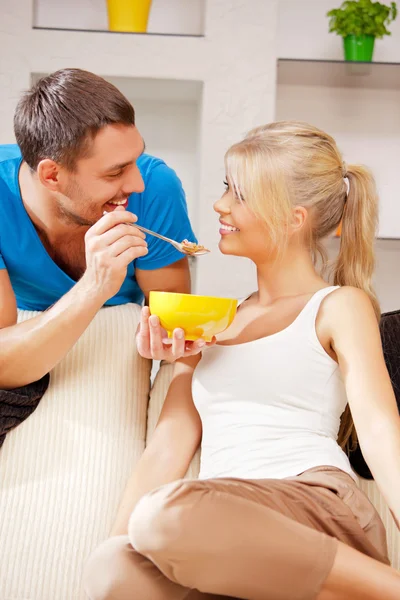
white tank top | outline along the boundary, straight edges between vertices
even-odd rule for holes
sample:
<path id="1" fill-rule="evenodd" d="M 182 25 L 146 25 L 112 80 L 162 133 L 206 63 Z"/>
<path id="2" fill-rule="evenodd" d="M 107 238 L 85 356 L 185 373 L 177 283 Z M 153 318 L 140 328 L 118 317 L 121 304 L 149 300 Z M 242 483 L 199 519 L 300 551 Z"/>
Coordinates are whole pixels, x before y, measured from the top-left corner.
<path id="1" fill-rule="evenodd" d="M 291 325 L 276 334 L 239 345 L 226 346 L 216 345 L 205 352 L 194 373 L 192 390 L 194 402 L 202 421 L 203 430 L 200 478 L 235 477 L 249 479 L 282 478 L 297 475 L 308 469 L 324 465 L 338 467 L 356 479 L 346 455 L 337 443 L 340 418 L 347 404 L 346 394 L 338 364 L 326 353 L 318 339 L 315 326 L 317 314 L 322 300 L 337 287 L 330 287 L 317 291 Z"/>

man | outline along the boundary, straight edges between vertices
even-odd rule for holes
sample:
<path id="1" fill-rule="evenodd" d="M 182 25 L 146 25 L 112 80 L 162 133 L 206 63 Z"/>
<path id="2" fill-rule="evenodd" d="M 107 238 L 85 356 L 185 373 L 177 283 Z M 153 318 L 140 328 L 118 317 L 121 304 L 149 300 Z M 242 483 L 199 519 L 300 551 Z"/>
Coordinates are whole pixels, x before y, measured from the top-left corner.
<path id="1" fill-rule="evenodd" d="M 0 388 L 15 388 L 39 379 L 53 368 L 76 342 L 102 306 L 147 301 L 150 290 L 190 292 L 190 277 L 187 259 L 167 243 L 144 234 L 133 226 L 135 222 L 177 240 L 195 239 L 188 217 L 184 193 L 179 178 L 163 161 L 145 154 L 144 142 L 135 124 L 134 109 L 124 96 L 112 85 L 94 74 L 76 69 L 64 69 L 42 79 L 22 97 L 16 109 L 14 124 L 17 145 L 0 146 Z M 163 359 L 185 355 L 184 342 L 176 331 L 174 345 L 151 350 L 149 333 L 143 328 L 140 335 L 141 353 Z M 17 324 L 17 308 L 43 311 L 39 316 Z"/>

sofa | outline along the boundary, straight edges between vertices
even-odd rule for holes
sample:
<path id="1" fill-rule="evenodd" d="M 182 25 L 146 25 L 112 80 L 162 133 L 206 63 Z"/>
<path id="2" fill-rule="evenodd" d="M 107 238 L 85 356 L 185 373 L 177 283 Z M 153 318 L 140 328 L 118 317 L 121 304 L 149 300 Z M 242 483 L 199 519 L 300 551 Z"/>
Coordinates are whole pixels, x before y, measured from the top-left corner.
<path id="1" fill-rule="evenodd" d="M 34 412 L 17 427 L 7 434 L 0 455 L 0 600 L 85 600 L 81 582 L 83 564 L 90 552 L 108 535 L 126 482 L 156 424 L 172 374 L 172 365 L 163 364 L 151 385 L 151 362 L 138 356 L 135 346 L 135 334 L 141 311 L 135 304 L 102 309 L 77 343 L 51 373 L 49 387 Z M 361 485 L 379 511 L 387 528 L 389 548 L 393 565 L 400 569 L 400 536 L 385 504 L 373 481 L 361 480 Z M 186 477 L 196 477 L 199 469 L 199 453 L 196 453 Z M 30 318 L 37 313 L 19 311 L 19 321 Z"/>

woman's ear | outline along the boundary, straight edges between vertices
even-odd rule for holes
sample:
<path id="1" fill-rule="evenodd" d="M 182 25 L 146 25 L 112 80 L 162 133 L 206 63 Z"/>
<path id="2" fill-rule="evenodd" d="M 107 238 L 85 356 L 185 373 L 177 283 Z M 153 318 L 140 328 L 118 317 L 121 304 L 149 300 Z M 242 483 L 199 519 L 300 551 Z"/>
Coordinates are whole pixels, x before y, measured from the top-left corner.
<path id="1" fill-rule="evenodd" d="M 50 159 L 45 159 L 40 161 L 37 168 L 37 176 L 41 184 L 46 187 L 50 191 L 55 192 L 59 191 L 60 181 L 60 166 L 54 161 Z"/>
<path id="2" fill-rule="evenodd" d="M 292 222 L 290 227 L 291 233 L 298 233 L 305 225 L 307 221 L 308 217 L 308 212 L 306 208 L 301 206 L 295 206 L 293 210 L 292 217 Z"/>

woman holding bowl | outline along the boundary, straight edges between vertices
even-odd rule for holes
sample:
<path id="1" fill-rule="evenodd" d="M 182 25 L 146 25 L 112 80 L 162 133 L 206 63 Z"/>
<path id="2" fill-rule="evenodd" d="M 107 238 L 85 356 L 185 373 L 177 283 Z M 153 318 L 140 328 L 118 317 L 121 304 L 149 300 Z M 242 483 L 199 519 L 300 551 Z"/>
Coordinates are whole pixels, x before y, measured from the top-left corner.
<path id="1" fill-rule="evenodd" d="M 222 598 L 257 600 L 394 600 L 400 598 L 400 574 L 389 566 L 384 528 L 378 514 L 358 487 L 345 450 L 358 439 L 367 463 L 397 522 L 400 518 L 400 419 L 382 351 L 378 323 L 380 310 L 371 285 L 374 263 L 373 249 L 378 209 L 374 177 L 363 166 L 346 166 L 332 137 L 307 123 L 279 122 L 255 129 L 226 152 L 226 190 L 214 207 L 220 218 L 220 249 L 224 254 L 248 257 L 257 266 L 258 290 L 241 303 L 233 322 L 204 353 L 177 359 L 173 379 L 154 434 L 132 476 L 122 502 L 113 533 L 89 558 L 85 578 L 86 591 L 92 600 L 186 600 Z M 341 222 L 342 233 L 333 286 L 326 283 L 315 267 L 316 257 L 323 254 L 322 240 L 335 232 Z M 148 333 L 148 313 L 145 308 L 142 327 L 142 352 L 155 355 L 161 339 L 157 317 L 152 315 L 154 338 Z M 201 467 L 199 480 L 182 480 L 200 443 Z M 171 359 L 184 353 L 183 332 L 175 331 Z M 197 345 L 186 353 L 200 351 Z"/>

